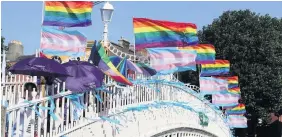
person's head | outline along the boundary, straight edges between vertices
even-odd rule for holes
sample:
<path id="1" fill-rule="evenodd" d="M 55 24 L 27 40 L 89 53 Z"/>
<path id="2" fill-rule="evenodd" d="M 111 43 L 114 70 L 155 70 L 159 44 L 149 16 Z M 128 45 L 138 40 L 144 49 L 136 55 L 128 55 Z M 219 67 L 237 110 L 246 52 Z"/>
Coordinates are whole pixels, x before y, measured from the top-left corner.
<path id="1" fill-rule="evenodd" d="M 28 98 L 26 99 L 31 100 L 32 100 L 32 93 L 34 88 L 35 92 L 37 92 L 37 88 L 35 84 L 30 82 L 27 83 L 25 83 L 24 88 L 24 98 L 26 96 L 26 92 L 28 92 L 27 95 L 28 93 Z"/>
<path id="2" fill-rule="evenodd" d="M 282 108 L 277 112 L 279 113 L 277 113 L 279 117 L 279 121 L 282 122 Z"/>
<path id="3" fill-rule="evenodd" d="M 269 111 L 268 122 L 268 124 L 270 124 L 279 119 L 278 118 L 277 112 L 273 111 Z"/>

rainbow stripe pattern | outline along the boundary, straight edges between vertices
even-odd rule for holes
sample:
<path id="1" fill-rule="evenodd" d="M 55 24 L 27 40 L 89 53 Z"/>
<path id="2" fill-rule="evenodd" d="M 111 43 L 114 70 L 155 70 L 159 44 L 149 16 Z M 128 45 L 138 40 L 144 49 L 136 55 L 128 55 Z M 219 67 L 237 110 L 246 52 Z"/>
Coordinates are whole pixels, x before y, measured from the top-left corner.
<path id="1" fill-rule="evenodd" d="M 226 114 L 231 115 L 242 115 L 246 113 L 245 105 L 241 103 L 239 104 L 235 107 L 229 110 L 226 110 Z"/>
<path id="2" fill-rule="evenodd" d="M 197 53 L 195 52 L 197 51 L 185 51 L 177 49 L 177 47 L 166 47 L 162 48 L 148 48 L 147 50 L 150 57 L 150 63 L 151 67 L 155 69 L 158 73 L 156 74 L 163 75 L 170 74 L 175 72 L 179 72 L 183 71 L 192 70 L 196 71 L 196 65 L 195 61 Z"/>
<path id="3" fill-rule="evenodd" d="M 240 88 L 238 87 L 234 87 L 236 88 L 229 88 L 228 91 L 229 93 L 234 94 L 241 94 Z"/>
<path id="4" fill-rule="evenodd" d="M 135 44 L 136 50 L 140 50 L 146 48 L 167 47 L 182 47 L 187 46 L 194 45 L 198 43 L 198 38 L 196 34 L 197 32 L 197 27 L 195 24 L 189 23 L 184 23 L 165 21 L 148 19 L 146 18 L 133 18 L 134 31 L 135 37 Z"/>
<path id="5" fill-rule="evenodd" d="M 92 63 L 102 70 L 105 74 L 109 76 L 114 80 L 120 83 L 132 86 L 133 84 L 124 76 L 120 73 L 110 60 L 108 56 L 105 51 L 104 47 L 102 46 L 100 42 L 99 43 L 99 44 L 93 46 L 91 52 L 89 59 L 89 61 L 92 61 Z"/>
<path id="6" fill-rule="evenodd" d="M 215 51 L 215 47 L 213 45 L 209 44 L 198 44 L 194 46 L 180 47 L 178 47 L 178 49 L 183 50 L 196 50 L 197 54 L 196 60 L 196 64 L 210 64 L 215 62 L 215 56 L 216 52 Z"/>
<path id="7" fill-rule="evenodd" d="M 44 26 L 54 26 L 73 27 L 84 27 L 92 25 L 91 16 L 92 9 L 93 5 L 93 2 L 79 1 L 46 1 L 45 4 L 45 11 L 43 23 Z"/>
<path id="8" fill-rule="evenodd" d="M 200 80 L 200 93 L 203 94 L 217 94 L 223 92 L 227 92 L 228 90 L 228 85 L 227 80 L 218 79 L 213 77 L 200 77 L 199 82 Z"/>
<path id="9" fill-rule="evenodd" d="M 215 77 L 221 79 L 228 80 L 228 88 L 232 88 L 239 87 L 239 85 L 238 76 L 232 76 L 228 77 Z"/>
<path id="10" fill-rule="evenodd" d="M 247 125 L 247 118 L 243 116 L 239 115 L 231 115 L 227 116 L 227 122 L 230 128 L 245 128 L 249 127 Z"/>
<path id="11" fill-rule="evenodd" d="M 61 56 L 76 57 L 80 57 L 85 55 L 85 49 L 87 44 L 87 40 L 86 36 L 78 31 L 74 30 L 61 30 L 53 28 L 44 27 L 42 28 L 41 39 L 41 43 L 40 47 L 42 50 L 43 54 L 47 55 L 56 56 Z"/>
<path id="12" fill-rule="evenodd" d="M 230 62 L 227 60 L 215 60 L 215 63 L 208 64 L 204 64 L 200 65 L 202 66 L 201 68 L 201 72 L 200 76 L 212 76 L 225 75 L 229 73 L 230 69 Z"/>

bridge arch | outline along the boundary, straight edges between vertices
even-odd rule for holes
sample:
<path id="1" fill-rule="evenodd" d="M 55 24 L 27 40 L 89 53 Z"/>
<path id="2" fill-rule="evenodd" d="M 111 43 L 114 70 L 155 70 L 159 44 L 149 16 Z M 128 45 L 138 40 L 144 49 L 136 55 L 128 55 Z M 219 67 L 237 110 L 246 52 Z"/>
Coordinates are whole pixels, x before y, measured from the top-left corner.
<path id="1" fill-rule="evenodd" d="M 99 137 L 103 136 L 108 137 L 191 137 L 231 137 L 230 129 L 226 124 L 221 114 L 213 108 L 206 102 L 202 100 L 196 95 L 197 93 L 193 91 L 184 85 L 179 85 L 171 83 L 157 83 L 156 86 L 160 88 L 160 92 L 153 92 L 156 94 L 152 94 L 151 98 L 147 101 L 125 105 L 115 110 L 110 110 L 113 112 L 110 117 L 112 119 L 119 120 L 120 125 L 114 124 L 108 121 L 99 120 L 95 121 L 89 121 L 89 123 L 80 126 L 60 134 L 58 135 L 75 136 L 88 136 Z M 201 126 L 199 122 L 199 118 L 198 114 L 192 111 L 186 110 L 182 108 L 174 107 L 148 108 L 150 109 L 139 111 L 123 111 L 129 107 L 136 107 L 141 105 L 152 104 L 157 100 L 166 102 L 173 101 L 185 102 L 189 104 L 189 106 L 198 111 L 204 112 L 209 118 L 209 122 L 208 126 Z"/>

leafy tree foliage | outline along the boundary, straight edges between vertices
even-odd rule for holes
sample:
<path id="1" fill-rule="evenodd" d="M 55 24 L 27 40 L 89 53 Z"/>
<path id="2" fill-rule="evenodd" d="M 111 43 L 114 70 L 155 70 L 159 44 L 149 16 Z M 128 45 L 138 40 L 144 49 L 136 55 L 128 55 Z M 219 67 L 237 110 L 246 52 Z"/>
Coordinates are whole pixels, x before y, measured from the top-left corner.
<path id="1" fill-rule="evenodd" d="M 7 46 L 4 45 L 5 38 L 2 36 L 1 37 L 1 53 L 5 50 L 7 50 Z"/>
<path id="2" fill-rule="evenodd" d="M 249 113 L 256 113 L 265 120 L 269 109 L 276 110 L 282 107 L 282 19 L 274 18 L 268 15 L 260 15 L 250 11 L 251 10 L 242 10 L 238 11 L 226 11 L 218 18 L 213 21 L 211 25 L 204 26 L 202 30 L 198 34 L 201 43 L 208 43 L 213 44 L 216 48 L 216 59 L 226 59 L 230 61 L 231 65 L 231 70 L 230 75 L 239 75 L 239 82 L 242 94 L 242 98 L 246 104 L 248 114 Z M 198 84 L 198 72 L 184 72 L 182 78 L 189 78 L 182 81 L 190 83 L 190 80 L 197 79 L 194 83 Z"/>

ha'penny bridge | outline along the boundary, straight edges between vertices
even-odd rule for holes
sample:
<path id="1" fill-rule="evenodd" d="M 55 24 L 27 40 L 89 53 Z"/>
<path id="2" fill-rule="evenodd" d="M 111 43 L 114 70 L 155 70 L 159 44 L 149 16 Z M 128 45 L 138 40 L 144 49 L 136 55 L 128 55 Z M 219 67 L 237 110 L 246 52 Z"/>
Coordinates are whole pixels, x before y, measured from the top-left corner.
<path id="1" fill-rule="evenodd" d="M 105 78 L 107 92 L 100 92 L 99 95 L 104 100 L 100 102 L 93 90 L 79 95 L 74 95 L 71 91 L 61 92 L 58 89 L 65 91 L 65 83 L 54 85 L 46 89 L 51 90 L 51 97 L 44 94 L 49 91 L 42 90 L 49 85 L 42 85 L 37 90 L 32 92 L 33 99 L 28 102 L 23 100 L 24 92 L 23 87 L 25 82 L 36 82 L 36 77 L 26 76 L 17 76 L 11 75 L 6 77 L 6 82 L 2 84 L 1 95 L 1 99 L 9 102 L 6 111 L 7 115 L 6 136 L 10 137 L 14 136 L 18 137 L 23 136 L 54 137 L 52 136 L 79 137 L 175 137 L 231 137 L 232 135 L 229 127 L 226 122 L 225 118 L 221 111 L 200 95 L 198 87 L 180 82 L 172 75 L 148 77 L 135 74 L 137 80 L 133 86 L 119 86 L 114 81 L 109 78 Z M 137 59 L 144 62 L 148 61 L 148 58 L 137 57 L 120 51 L 113 46 L 110 46 L 106 48 L 118 56 L 122 57 L 127 56 L 130 60 Z M 14 127 L 20 127 L 22 123 L 24 129 Z M 41 99 L 36 99 L 37 95 Z M 78 104 L 84 104 L 83 107 Z M 80 97 L 79 101 L 75 100 Z"/>

